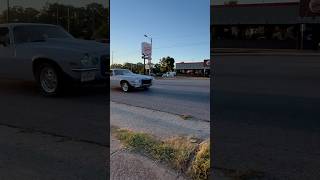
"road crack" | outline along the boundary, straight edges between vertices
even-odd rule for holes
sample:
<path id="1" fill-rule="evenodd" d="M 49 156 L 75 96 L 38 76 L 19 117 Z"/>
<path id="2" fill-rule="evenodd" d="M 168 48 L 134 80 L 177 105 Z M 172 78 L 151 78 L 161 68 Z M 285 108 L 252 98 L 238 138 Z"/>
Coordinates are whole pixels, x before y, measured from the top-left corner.
<path id="1" fill-rule="evenodd" d="M 133 107 L 140 108 L 147 110 L 155 111 L 157 112 L 166 113 L 172 115 L 177 116 L 183 119 L 182 117 L 187 116 L 188 118 L 184 120 L 197 121 L 206 122 L 210 122 L 210 120 L 203 119 L 192 117 L 194 116 L 184 114 L 180 114 L 164 111 L 159 110 L 154 108 L 148 108 L 143 106 L 128 104 L 130 103 L 119 102 L 113 101 L 109 101 L 117 104 L 119 104 Z"/>
<path id="2" fill-rule="evenodd" d="M 20 134 L 21 133 L 33 134 L 36 133 L 53 137 L 57 137 L 62 139 L 56 142 L 63 142 L 68 141 L 79 142 L 94 145 L 98 146 L 103 147 L 109 148 L 110 146 L 110 145 L 94 141 L 73 137 L 68 136 L 46 131 L 32 128 L 27 128 L 14 125 L 4 123 L 0 123 L 0 126 L 11 128 L 19 130 Z"/>

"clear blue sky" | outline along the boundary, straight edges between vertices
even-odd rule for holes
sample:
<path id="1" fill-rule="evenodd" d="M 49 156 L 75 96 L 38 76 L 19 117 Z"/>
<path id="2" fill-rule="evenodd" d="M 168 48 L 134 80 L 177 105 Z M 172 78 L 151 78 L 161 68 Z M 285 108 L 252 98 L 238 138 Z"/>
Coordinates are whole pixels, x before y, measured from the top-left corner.
<path id="1" fill-rule="evenodd" d="M 195 61 L 201 61 L 210 57 L 210 0 L 112 0 L 110 4 L 111 16 L 110 15 L 111 27 L 111 52 L 114 51 L 114 63 L 132 62 L 130 63 L 144 62 L 141 58 L 141 42 L 145 41 L 149 42 L 150 40 L 144 37 L 144 33 L 153 37 L 153 48 L 152 63 L 157 63 L 161 57 L 171 56 L 178 62 L 182 61 L 186 62 Z"/>

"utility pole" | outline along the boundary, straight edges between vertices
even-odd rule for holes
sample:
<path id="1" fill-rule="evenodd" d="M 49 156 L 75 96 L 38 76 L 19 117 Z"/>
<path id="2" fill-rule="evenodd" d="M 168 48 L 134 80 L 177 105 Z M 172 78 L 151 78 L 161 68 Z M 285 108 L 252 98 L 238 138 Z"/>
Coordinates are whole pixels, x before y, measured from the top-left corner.
<path id="1" fill-rule="evenodd" d="M 7 0 L 7 23 L 11 22 L 10 21 L 10 4 L 9 0 Z"/>
<path id="2" fill-rule="evenodd" d="M 144 59 L 144 76 L 146 74 L 146 70 L 145 65 L 146 56 L 143 54 L 142 58 Z"/>
<path id="3" fill-rule="evenodd" d="M 114 64 L 113 59 L 114 55 L 114 51 L 112 51 L 112 64 Z"/>

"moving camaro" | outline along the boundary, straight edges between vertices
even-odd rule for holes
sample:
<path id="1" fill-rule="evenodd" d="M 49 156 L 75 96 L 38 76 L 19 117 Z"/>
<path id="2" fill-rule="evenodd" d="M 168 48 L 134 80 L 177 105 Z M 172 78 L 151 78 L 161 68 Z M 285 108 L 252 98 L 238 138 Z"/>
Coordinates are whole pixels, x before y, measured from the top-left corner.
<path id="1" fill-rule="evenodd" d="M 107 45 L 93 41 L 75 39 L 75 38 L 59 26 L 44 24 L 11 23 L 13 24 L 0 24 L 0 77 L 13 78 L 25 80 L 36 80 L 42 93 L 50 96 L 60 94 L 70 82 L 77 82 L 84 83 L 94 81 L 105 83 L 107 76 L 107 65 L 109 57 L 109 49 Z"/>
<path id="2" fill-rule="evenodd" d="M 125 92 L 127 92 L 135 88 L 142 88 L 147 89 L 152 85 L 153 77 L 144 75 L 136 74 L 127 69 L 111 69 L 110 76 L 110 81 L 111 87 L 121 87 L 121 89 Z"/>

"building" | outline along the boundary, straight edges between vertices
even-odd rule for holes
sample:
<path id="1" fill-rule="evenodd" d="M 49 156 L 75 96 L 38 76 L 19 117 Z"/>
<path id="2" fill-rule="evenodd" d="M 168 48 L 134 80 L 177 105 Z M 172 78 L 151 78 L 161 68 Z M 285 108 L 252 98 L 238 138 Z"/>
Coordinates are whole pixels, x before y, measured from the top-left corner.
<path id="1" fill-rule="evenodd" d="M 207 76 L 207 78 L 210 74 L 210 60 L 203 60 L 205 61 L 197 62 L 186 62 L 176 63 L 176 71 L 177 75 L 181 75 L 198 76 Z"/>
<path id="2" fill-rule="evenodd" d="M 277 49 L 315 49 L 319 48 L 320 38 L 320 12 L 315 12 L 311 5 L 313 1 L 318 1 L 319 0 L 303 0 L 295 2 L 267 3 L 249 4 L 233 4 L 211 5 L 211 38 L 212 36 L 211 46 L 215 48 L 254 48 Z"/>

